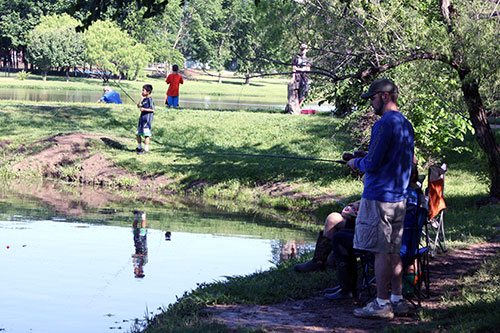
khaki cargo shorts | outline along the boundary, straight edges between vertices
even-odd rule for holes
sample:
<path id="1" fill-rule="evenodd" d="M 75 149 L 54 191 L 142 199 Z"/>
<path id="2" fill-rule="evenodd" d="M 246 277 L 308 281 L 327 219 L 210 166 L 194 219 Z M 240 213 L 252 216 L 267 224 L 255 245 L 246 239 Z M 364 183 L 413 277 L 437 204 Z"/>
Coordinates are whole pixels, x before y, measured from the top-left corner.
<path id="1" fill-rule="evenodd" d="M 401 245 L 403 230 L 403 226 L 406 210 L 406 200 L 399 202 L 382 202 L 363 198 L 362 197 L 356 222 L 354 241 L 354 248 L 378 253 L 386 253 L 399 254 Z"/>

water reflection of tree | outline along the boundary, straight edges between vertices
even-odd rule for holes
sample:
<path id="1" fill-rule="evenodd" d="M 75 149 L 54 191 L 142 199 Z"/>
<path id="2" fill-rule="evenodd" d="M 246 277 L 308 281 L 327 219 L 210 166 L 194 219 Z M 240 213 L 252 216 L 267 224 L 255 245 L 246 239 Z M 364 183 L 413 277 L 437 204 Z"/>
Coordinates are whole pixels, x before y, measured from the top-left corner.
<path id="1" fill-rule="evenodd" d="M 313 250 L 314 250 L 314 243 L 301 241 L 275 239 L 271 240 L 271 244 L 272 262 L 276 264 L 287 261 L 291 259 L 302 255 Z"/>

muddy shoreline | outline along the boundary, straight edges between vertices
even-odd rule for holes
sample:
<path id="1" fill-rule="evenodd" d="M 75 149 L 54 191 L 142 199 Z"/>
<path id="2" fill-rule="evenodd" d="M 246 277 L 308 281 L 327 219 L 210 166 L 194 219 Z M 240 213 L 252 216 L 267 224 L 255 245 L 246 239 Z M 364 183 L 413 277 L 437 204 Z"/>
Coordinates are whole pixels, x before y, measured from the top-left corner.
<path id="1" fill-rule="evenodd" d="M 211 202 L 217 202 L 219 198 L 210 198 L 204 201 L 199 194 L 203 192 L 204 187 L 213 185 L 201 180 L 188 184 L 184 193 L 178 193 L 169 188 L 169 184 L 176 182 L 179 179 L 171 179 L 164 175 L 137 175 L 117 166 L 101 152 L 92 148 L 96 142 L 103 143 L 110 148 L 126 150 L 119 140 L 96 134 L 74 133 L 70 134 L 58 134 L 38 141 L 28 146 L 22 146 L 9 153 L 28 155 L 25 159 L 13 164 L 12 170 L 19 177 L 11 182 L 16 193 L 30 193 L 34 197 L 52 206 L 57 210 L 69 214 L 82 214 L 82 208 L 96 208 L 114 202 L 122 202 L 130 199 L 153 204 L 163 204 L 182 203 L 187 205 L 200 207 L 211 206 Z M 261 184 L 255 191 L 270 197 L 289 197 L 295 199 L 306 198 L 313 203 L 312 208 L 332 200 L 328 195 L 311 196 L 307 193 L 302 193 L 286 182 Z M 254 207 L 241 207 L 249 211 L 266 211 L 265 216 L 278 219 L 291 218 L 305 222 L 317 222 L 312 210 L 299 212 L 274 210 L 269 207 L 259 207 L 256 202 Z M 57 182 L 69 184 L 79 194 L 74 201 L 63 193 L 57 193 L 63 187 Z M 68 174 L 63 171 L 64 167 L 71 167 L 74 173 Z M 28 180 L 36 174 L 37 181 Z M 0 142 L 0 146 L 6 146 L 9 142 Z"/>

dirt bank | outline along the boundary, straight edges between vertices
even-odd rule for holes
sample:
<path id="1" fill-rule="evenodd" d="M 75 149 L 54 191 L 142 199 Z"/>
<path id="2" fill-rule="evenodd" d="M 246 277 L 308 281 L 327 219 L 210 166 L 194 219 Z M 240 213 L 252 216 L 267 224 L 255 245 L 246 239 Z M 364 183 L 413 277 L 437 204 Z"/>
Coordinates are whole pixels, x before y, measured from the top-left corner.
<path id="1" fill-rule="evenodd" d="M 129 139 L 118 139 L 95 134 L 77 133 L 70 134 L 58 134 L 38 141 L 26 147 L 20 147 L 15 153 L 29 154 L 27 158 L 13 165 L 14 170 L 20 172 L 27 172 L 33 170 L 41 174 L 43 178 L 58 179 L 72 183 L 93 186 L 89 189 L 82 189 L 83 192 L 102 191 L 102 197 L 115 201 L 120 200 L 120 196 L 116 193 L 111 196 L 103 193 L 114 190 L 126 189 L 130 192 L 138 193 L 138 200 L 152 201 L 158 203 L 169 201 L 169 197 L 177 195 L 182 197 L 208 184 L 204 181 L 195 181 L 188 185 L 185 193 L 176 193 L 166 189 L 166 185 L 177 181 L 177 179 L 171 179 L 163 175 L 137 175 L 117 166 L 104 156 L 106 155 L 91 149 L 97 140 L 114 149 L 129 150 L 120 141 L 124 142 Z M 286 196 L 296 198 L 308 198 L 316 205 L 332 200 L 328 195 L 313 197 L 306 193 L 302 193 L 286 182 L 278 182 L 270 184 L 263 184 L 255 191 L 273 197 Z M 46 200 L 52 195 L 56 196 L 55 191 L 50 187 L 46 189 L 51 195 L 43 195 L 44 188 L 36 189 L 37 196 Z M 81 200 L 91 199 L 86 203 L 92 208 L 100 202 L 90 195 L 82 195 Z M 64 172 L 64 168 L 74 168 L 70 174 Z M 57 198 L 54 198 L 54 202 L 59 204 Z M 110 201 L 103 199 L 102 204 Z M 143 190 L 147 188 L 147 193 Z M 85 202 L 80 206 L 85 206 Z"/>
<path id="2" fill-rule="evenodd" d="M 173 180 L 161 175 L 149 176 L 138 176 L 116 166 L 101 153 L 91 152 L 92 140 L 99 140 L 110 147 L 123 149 L 121 143 L 111 138 L 94 134 L 74 133 L 66 135 L 59 134 L 39 141 L 28 147 L 21 147 L 17 152 L 34 151 L 26 159 L 13 165 L 13 170 L 23 172 L 30 170 L 36 170 L 45 178 L 52 178 L 89 185 L 114 188 L 127 187 L 134 191 L 134 186 L 129 185 L 123 185 L 121 180 L 127 179 L 129 184 L 141 184 L 135 186 L 150 189 L 151 193 L 167 195 L 171 194 L 164 189 L 158 190 Z M 75 166 L 78 170 L 70 175 L 65 175 L 60 167 Z"/>
<path id="3" fill-rule="evenodd" d="M 247 306 L 243 305 L 218 305 L 209 307 L 210 320 L 222 323 L 237 331 L 240 327 L 253 328 L 262 328 L 267 332 L 367 332 L 380 331 L 388 326 L 407 325 L 417 325 L 419 322 L 416 315 L 405 317 L 397 317 L 389 321 L 363 319 L 352 316 L 353 310 L 360 305 L 351 301 L 330 301 L 319 295 L 309 299 L 285 302 L 280 304 Z M 439 303 L 445 291 L 455 294 L 461 292 L 454 287 L 460 276 L 475 271 L 485 259 L 492 256 L 500 250 L 500 243 L 484 243 L 472 245 L 468 248 L 457 249 L 452 252 L 439 254 L 432 259 L 430 264 L 431 280 L 430 297 L 424 300 L 422 307 L 430 309 L 445 307 Z"/>

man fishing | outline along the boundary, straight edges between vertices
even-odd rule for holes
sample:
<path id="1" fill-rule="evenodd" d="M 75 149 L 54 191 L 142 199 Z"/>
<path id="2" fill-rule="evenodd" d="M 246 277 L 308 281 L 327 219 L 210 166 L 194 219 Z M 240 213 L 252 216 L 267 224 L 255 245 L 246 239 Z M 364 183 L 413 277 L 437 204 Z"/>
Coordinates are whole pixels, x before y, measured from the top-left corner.
<path id="1" fill-rule="evenodd" d="M 112 90 L 110 86 L 105 86 L 104 89 L 104 94 L 101 98 L 97 100 L 97 103 L 105 102 L 106 103 L 122 104 L 122 101 L 118 92 Z"/>

